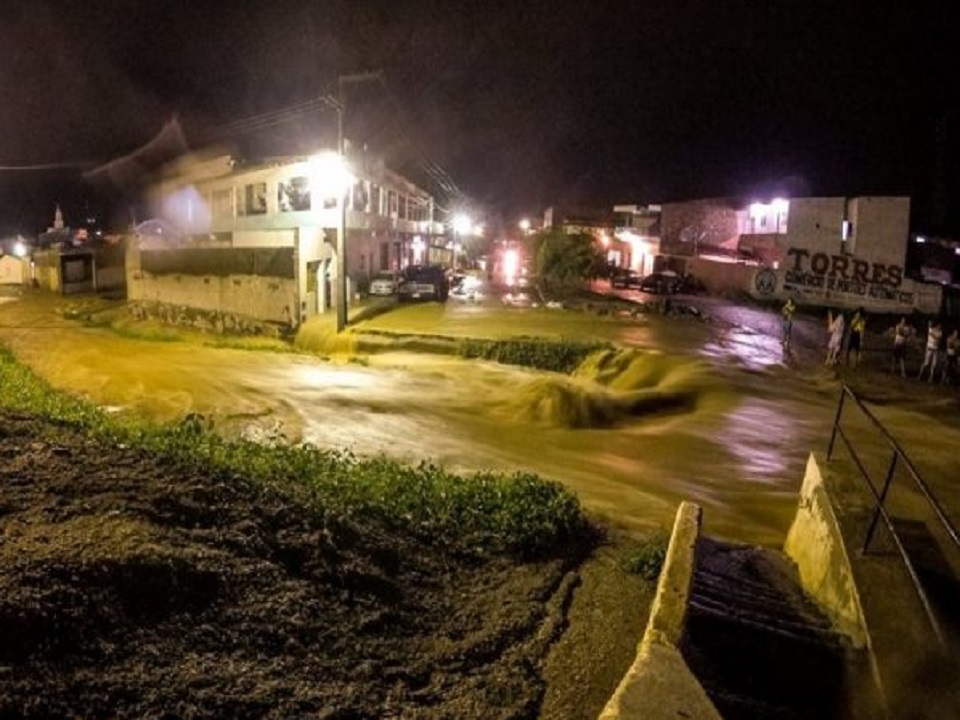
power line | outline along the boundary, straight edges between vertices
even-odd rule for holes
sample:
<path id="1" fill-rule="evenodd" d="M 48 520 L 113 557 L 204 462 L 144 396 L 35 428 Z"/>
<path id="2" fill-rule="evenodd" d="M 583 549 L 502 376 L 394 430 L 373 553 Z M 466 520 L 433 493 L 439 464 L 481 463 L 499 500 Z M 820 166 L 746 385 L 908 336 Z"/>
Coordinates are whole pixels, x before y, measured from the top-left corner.
<path id="1" fill-rule="evenodd" d="M 68 162 L 61 162 L 19 165 L 0 165 L 0 172 L 42 171 L 64 169 L 81 168 L 94 166 L 98 164 L 98 161 L 70 161 Z"/>

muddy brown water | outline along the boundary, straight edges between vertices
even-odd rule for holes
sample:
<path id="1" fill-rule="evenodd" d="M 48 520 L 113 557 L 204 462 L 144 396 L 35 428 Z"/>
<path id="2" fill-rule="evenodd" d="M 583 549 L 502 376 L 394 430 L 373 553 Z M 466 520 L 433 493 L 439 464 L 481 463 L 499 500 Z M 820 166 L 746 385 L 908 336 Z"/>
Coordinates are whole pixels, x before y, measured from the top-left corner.
<path id="1" fill-rule="evenodd" d="M 527 369 L 444 357 L 393 353 L 364 357 L 360 363 L 294 354 L 252 352 L 187 343 L 132 339 L 62 319 L 63 299 L 27 297 L 0 304 L 0 340 L 53 385 L 83 394 L 104 407 L 130 409 L 159 420 L 170 420 L 192 411 L 210 415 L 224 431 L 308 441 L 326 447 L 345 447 L 361 454 L 385 453 L 414 463 L 426 458 L 464 471 L 479 469 L 531 470 L 569 485 L 588 509 L 625 528 L 668 527 L 679 502 L 688 498 L 703 505 L 706 530 L 727 539 L 779 546 L 788 529 L 808 452 L 826 448 L 839 388 L 834 372 L 819 365 L 819 348 L 811 348 L 801 359 L 785 363 L 770 312 L 736 309 L 731 322 L 704 323 L 682 318 L 593 319 L 577 313 L 569 321 L 519 314 L 522 333 L 539 326 L 544 334 L 571 336 L 575 332 L 637 348 L 643 356 L 611 378 L 597 371 L 569 379 Z M 897 397 L 915 397 L 913 384 L 901 382 L 878 411 L 936 479 L 958 474 L 957 424 L 931 417 L 926 406 L 903 408 Z M 483 327 L 483 308 L 453 309 L 442 320 L 456 333 Z M 428 308 L 413 308 L 374 322 L 371 327 L 435 322 Z"/>

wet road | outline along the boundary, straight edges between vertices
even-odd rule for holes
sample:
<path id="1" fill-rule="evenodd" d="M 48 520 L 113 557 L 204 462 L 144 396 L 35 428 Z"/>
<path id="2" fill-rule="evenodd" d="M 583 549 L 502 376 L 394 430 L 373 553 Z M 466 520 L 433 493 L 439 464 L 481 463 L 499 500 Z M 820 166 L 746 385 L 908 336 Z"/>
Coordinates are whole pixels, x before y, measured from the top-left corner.
<path id="1" fill-rule="evenodd" d="M 835 377 L 818 363 L 785 362 L 777 336 L 768 332 L 772 314 L 757 310 L 727 309 L 732 315 L 714 323 L 656 316 L 610 317 L 536 309 L 493 309 L 467 302 L 405 307 L 368 322 L 368 328 L 402 328 L 483 335 L 490 331 L 614 340 L 637 351 L 620 357 L 621 371 L 613 376 L 590 368 L 571 378 L 523 369 L 444 357 L 391 353 L 367 357 L 361 362 L 137 340 L 59 320 L 49 304 L 14 302 L 0 306 L 0 339 L 54 385 L 86 394 L 97 404 L 128 408 L 163 421 L 192 411 L 210 415 L 224 432 L 240 432 L 255 436 L 278 432 L 326 447 L 347 447 L 360 454 L 385 453 L 414 463 L 427 458 L 458 469 L 531 470 L 569 485 L 588 508 L 627 528 L 669 527 L 678 502 L 690 498 L 704 505 L 706 531 L 730 539 L 779 546 L 792 517 L 807 453 L 826 446 L 837 395 Z"/>

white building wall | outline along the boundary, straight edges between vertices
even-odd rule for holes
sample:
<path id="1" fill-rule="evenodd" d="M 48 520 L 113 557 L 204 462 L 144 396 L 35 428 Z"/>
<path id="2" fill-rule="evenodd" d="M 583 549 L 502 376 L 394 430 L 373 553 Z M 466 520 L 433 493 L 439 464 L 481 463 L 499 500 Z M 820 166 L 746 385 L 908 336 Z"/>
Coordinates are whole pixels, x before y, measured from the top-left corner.
<path id="1" fill-rule="evenodd" d="M 295 243 L 296 231 L 293 227 L 288 229 L 258 230 L 240 230 L 233 233 L 232 246 L 238 248 L 293 247 Z"/>

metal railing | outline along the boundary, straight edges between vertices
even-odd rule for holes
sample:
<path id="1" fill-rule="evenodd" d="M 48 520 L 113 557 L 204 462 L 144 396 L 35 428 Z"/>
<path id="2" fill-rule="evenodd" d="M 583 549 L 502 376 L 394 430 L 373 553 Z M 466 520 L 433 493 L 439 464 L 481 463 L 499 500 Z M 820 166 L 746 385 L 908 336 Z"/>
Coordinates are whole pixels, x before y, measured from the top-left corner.
<path id="1" fill-rule="evenodd" d="M 827 460 L 831 460 L 836 438 L 838 434 L 844 442 L 854 462 L 860 471 L 875 501 L 875 508 L 866 535 L 861 553 L 867 553 L 878 522 L 882 519 L 908 571 L 931 626 L 941 647 L 946 647 L 946 642 L 938 621 L 912 561 L 909 556 L 884 505 L 899 462 L 905 468 L 937 518 L 956 549 L 960 552 L 960 535 L 929 487 L 898 443 L 850 387 L 843 384 L 827 452 Z M 877 488 L 841 423 L 844 404 L 848 396 L 879 432 L 890 448 L 892 453 L 882 488 Z"/>

